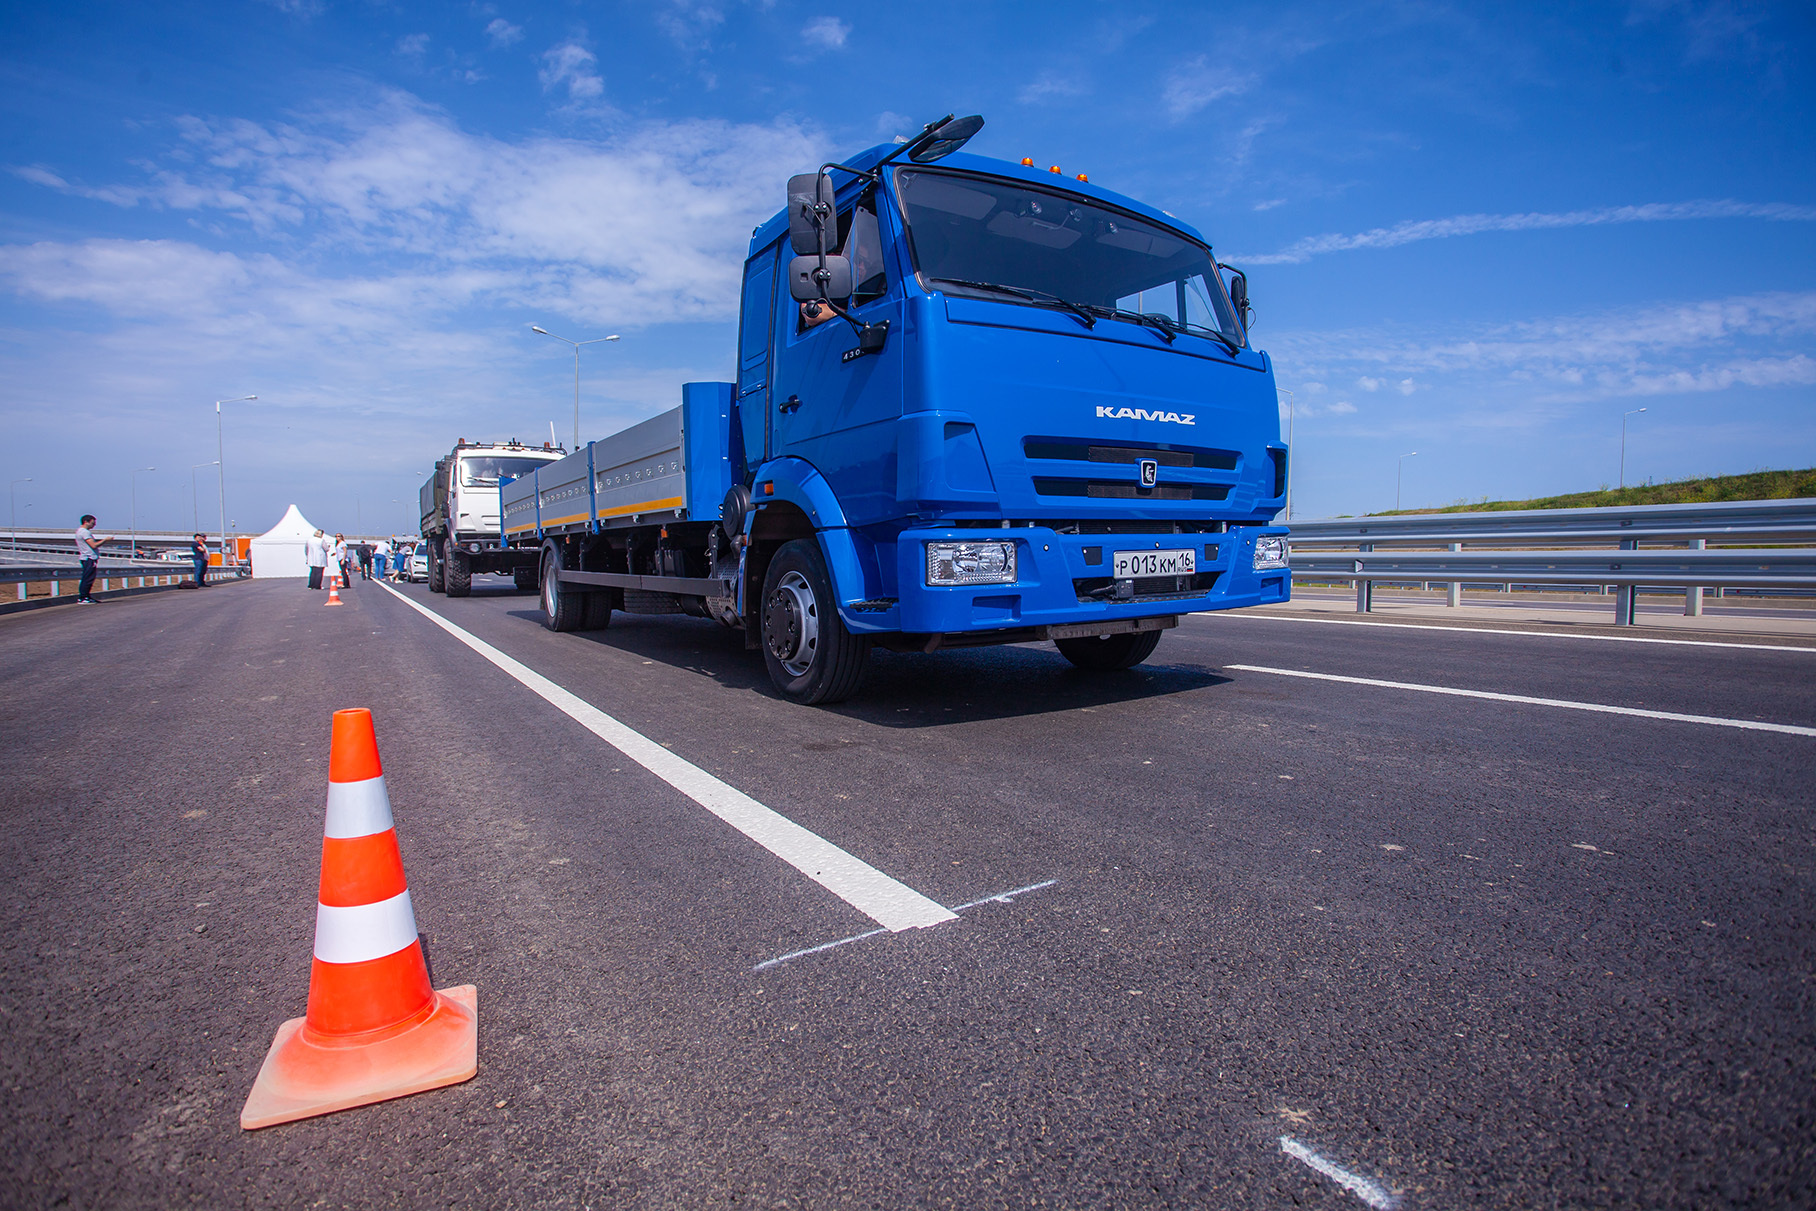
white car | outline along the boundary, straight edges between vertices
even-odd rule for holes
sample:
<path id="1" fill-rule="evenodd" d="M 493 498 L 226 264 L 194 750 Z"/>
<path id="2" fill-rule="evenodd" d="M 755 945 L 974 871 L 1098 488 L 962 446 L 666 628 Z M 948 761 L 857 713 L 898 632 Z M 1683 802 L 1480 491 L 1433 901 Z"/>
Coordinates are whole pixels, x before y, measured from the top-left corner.
<path id="1" fill-rule="evenodd" d="M 426 551 L 419 547 L 416 552 L 411 555 L 408 566 L 406 578 L 410 583 L 427 583 L 429 575 Z"/>

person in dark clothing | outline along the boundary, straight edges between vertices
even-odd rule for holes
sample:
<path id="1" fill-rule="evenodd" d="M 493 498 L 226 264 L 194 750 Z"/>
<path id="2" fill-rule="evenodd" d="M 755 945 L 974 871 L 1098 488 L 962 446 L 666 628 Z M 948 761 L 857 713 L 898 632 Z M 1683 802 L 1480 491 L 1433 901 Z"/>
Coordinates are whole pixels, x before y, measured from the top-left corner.
<path id="1" fill-rule="evenodd" d="M 193 564 L 194 582 L 198 588 L 206 585 L 206 569 L 208 565 L 208 553 L 205 536 L 200 533 L 195 533 L 190 546 L 190 556 Z"/>
<path id="2" fill-rule="evenodd" d="M 357 554 L 363 580 L 372 580 L 373 545 L 362 542 L 357 545 Z"/>

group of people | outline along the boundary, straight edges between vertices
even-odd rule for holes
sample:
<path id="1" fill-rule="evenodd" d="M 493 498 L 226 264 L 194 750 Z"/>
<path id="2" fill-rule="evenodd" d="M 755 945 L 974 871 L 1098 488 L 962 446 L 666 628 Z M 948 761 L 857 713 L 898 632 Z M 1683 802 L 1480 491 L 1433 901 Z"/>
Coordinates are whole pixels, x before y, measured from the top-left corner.
<path id="1" fill-rule="evenodd" d="M 99 602 L 93 595 L 93 586 L 98 573 L 101 548 L 114 539 L 100 536 L 96 533 L 97 519 L 94 514 L 83 514 L 75 534 L 75 542 L 81 570 L 76 604 L 95 604 Z M 209 555 L 205 534 L 197 532 L 193 535 L 187 551 L 193 566 L 194 583 L 197 588 L 205 586 Z"/>
<path id="2" fill-rule="evenodd" d="M 349 542 L 339 532 L 330 540 L 321 528 L 305 541 L 304 554 L 309 571 L 308 587 L 321 590 L 328 568 L 336 569 L 343 585 L 350 584 L 356 574 L 363 579 L 404 579 L 412 549 L 407 543 L 400 543 L 395 547 L 383 537 L 376 542 Z"/>

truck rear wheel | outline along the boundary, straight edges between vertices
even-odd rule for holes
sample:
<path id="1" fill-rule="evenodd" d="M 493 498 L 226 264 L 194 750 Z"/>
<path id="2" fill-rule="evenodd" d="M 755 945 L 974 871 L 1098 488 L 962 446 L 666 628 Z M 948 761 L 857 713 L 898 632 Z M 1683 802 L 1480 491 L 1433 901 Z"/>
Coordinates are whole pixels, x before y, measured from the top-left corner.
<path id="1" fill-rule="evenodd" d="M 866 671 L 871 649 L 870 640 L 850 634 L 839 616 L 829 576 L 816 539 L 796 539 L 781 546 L 766 571 L 761 610 L 762 645 L 768 673 L 779 692 L 792 701 L 809 705 L 842 701 L 856 692 Z"/>
<path id="2" fill-rule="evenodd" d="M 584 621 L 581 628 L 585 630 L 600 630 L 609 628 L 613 606 L 613 594 L 609 591 L 590 592 L 584 595 L 585 605 Z"/>
<path id="3" fill-rule="evenodd" d="M 444 575 L 440 540 L 431 539 L 426 542 L 427 583 L 430 592 L 444 592 Z"/>
<path id="4" fill-rule="evenodd" d="M 1126 669 L 1143 662 L 1153 653 L 1159 641 L 1160 630 L 1056 640 L 1056 645 L 1061 654 L 1078 668 L 1098 671 Z"/>
<path id="5" fill-rule="evenodd" d="M 544 550 L 541 577 L 541 602 L 544 625 L 551 631 L 564 632 L 580 629 L 584 621 L 586 607 L 585 594 L 563 590 L 560 583 L 560 562 L 558 552 L 552 547 Z"/>
<path id="6" fill-rule="evenodd" d="M 534 567 L 519 567 L 513 570 L 513 579 L 515 587 L 519 592 L 535 592 L 538 588 L 538 570 Z"/>
<path id="7" fill-rule="evenodd" d="M 450 597 L 465 597 L 470 595 L 471 583 L 471 562 L 469 554 L 450 542 L 448 549 L 446 564 L 443 574 L 446 594 Z"/>

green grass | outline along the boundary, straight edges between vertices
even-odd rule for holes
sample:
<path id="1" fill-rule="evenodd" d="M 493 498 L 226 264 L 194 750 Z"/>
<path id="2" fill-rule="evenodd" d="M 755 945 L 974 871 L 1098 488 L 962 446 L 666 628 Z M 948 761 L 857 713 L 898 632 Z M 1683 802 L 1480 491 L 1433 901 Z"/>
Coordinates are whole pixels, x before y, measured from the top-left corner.
<path id="1" fill-rule="evenodd" d="M 1816 497 L 1816 468 L 1797 470 L 1758 471 L 1747 474 L 1698 478 L 1612 489 L 1605 485 L 1596 490 L 1528 500 L 1459 502 L 1444 507 L 1390 510 L 1368 516 L 1433 513 L 1576 508 L 1695 503 Z"/>

